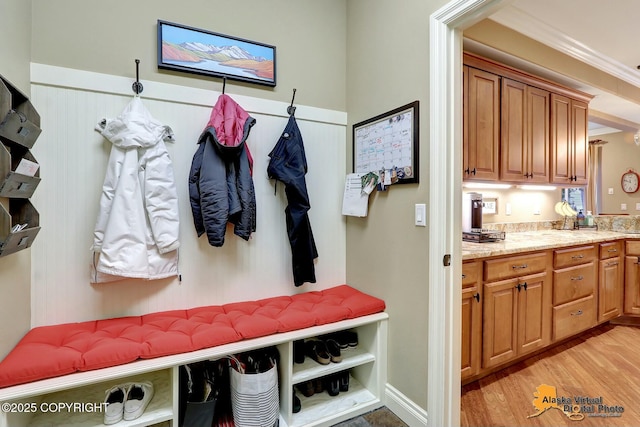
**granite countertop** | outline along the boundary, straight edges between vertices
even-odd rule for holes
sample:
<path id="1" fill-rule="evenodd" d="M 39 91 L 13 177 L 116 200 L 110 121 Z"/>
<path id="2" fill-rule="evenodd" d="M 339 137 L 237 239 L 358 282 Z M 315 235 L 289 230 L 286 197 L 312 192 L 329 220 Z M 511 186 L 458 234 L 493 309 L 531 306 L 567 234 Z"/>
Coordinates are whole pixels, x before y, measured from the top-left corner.
<path id="1" fill-rule="evenodd" d="M 484 243 L 462 242 L 462 259 L 467 260 L 541 250 L 592 243 L 596 243 L 628 238 L 640 238 L 640 234 L 614 231 L 576 230 L 542 230 L 540 231 L 510 232 L 505 233 L 505 240 L 496 242 Z"/>

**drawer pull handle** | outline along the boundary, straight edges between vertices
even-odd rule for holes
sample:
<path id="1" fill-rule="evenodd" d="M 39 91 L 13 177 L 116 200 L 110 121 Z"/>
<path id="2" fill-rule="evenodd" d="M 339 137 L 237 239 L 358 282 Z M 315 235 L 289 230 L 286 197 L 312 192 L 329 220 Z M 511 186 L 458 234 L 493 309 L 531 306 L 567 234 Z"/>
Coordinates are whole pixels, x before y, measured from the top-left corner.
<path id="1" fill-rule="evenodd" d="M 580 255 L 576 255 L 572 256 L 572 259 L 580 259 L 584 258 L 584 255 L 582 254 L 578 254 Z"/>
<path id="2" fill-rule="evenodd" d="M 609 251 L 607 252 L 617 252 L 617 248 L 611 248 L 607 250 Z"/>
<path id="3" fill-rule="evenodd" d="M 571 279 L 573 281 L 580 281 L 584 279 L 585 278 L 581 275 L 579 276 L 572 276 Z"/>
<path id="4" fill-rule="evenodd" d="M 609 263 L 605 266 L 609 267 L 613 266 L 618 265 L 618 262 L 612 262 L 610 263 Z"/>
<path id="5" fill-rule="evenodd" d="M 465 279 L 466 277 L 466 275 L 464 274 L 462 274 L 462 279 Z"/>
<path id="6" fill-rule="evenodd" d="M 480 295 L 481 294 L 477 293 L 473 295 L 473 298 L 476 299 L 476 300 L 479 304 L 480 300 Z"/>
<path id="7" fill-rule="evenodd" d="M 525 291 L 527 290 L 527 286 L 528 286 L 526 282 L 524 282 L 523 287 Z"/>
<path id="8" fill-rule="evenodd" d="M 523 264 L 521 265 L 512 265 L 512 269 L 523 269 L 528 268 L 528 265 L 527 264 Z"/>
<path id="9" fill-rule="evenodd" d="M 571 313 L 572 316 L 579 316 L 583 314 L 583 312 L 581 309 L 575 312 Z"/>

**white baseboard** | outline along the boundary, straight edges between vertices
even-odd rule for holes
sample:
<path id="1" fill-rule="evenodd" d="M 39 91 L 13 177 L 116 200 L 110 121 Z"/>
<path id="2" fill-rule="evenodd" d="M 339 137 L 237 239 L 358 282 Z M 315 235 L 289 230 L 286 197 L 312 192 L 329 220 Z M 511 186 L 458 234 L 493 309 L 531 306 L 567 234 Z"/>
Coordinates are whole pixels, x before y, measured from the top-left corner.
<path id="1" fill-rule="evenodd" d="M 394 387 L 386 383 L 385 392 L 386 406 L 395 414 L 411 427 L 427 427 L 428 423 L 428 413 Z"/>

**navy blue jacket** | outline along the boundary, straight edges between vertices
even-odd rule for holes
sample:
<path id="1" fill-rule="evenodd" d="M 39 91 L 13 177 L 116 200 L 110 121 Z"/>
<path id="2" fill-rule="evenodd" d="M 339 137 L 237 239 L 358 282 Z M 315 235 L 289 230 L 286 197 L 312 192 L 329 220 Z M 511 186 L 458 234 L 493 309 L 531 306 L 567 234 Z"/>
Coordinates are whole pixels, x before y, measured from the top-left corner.
<path id="1" fill-rule="evenodd" d="M 284 183 L 288 204 L 285 210 L 285 216 L 288 236 L 292 252 L 292 262 L 294 283 L 297 288 L 306 282 L 316 283 L 314 260 L 318 255 L 308 215 L 310 203 L 306 185 L 305 175 L 307 171 L 307 164 L 302 135 L 292 114 L 280 138 L 269 155 L 270 159 L 267 170 L 268 176 Z"/>

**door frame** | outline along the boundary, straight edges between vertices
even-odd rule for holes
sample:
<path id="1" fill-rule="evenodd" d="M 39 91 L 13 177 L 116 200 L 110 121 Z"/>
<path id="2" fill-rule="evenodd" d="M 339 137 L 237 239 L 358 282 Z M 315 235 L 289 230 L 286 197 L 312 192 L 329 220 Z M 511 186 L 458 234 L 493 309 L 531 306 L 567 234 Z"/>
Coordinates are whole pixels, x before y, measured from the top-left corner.
<path id="1" fill-rule="evenodd" d="M 430 154 L 429 215 L 431 226 L 429 232 L 429 268 L 428 279 L 429 289 L 427 411 L 429 426 L 455 426 L 460 424 L 461 286 L 462 263 L 461 252 L 462 158 L 462 31 L 512 2 L 512 0 L 453 0 L 431 15 L 429 23 L 430 31 L 430 131 L 429 146 Z M 447 255 L 451 261 L 449 266 L 446 261 Z"/>

